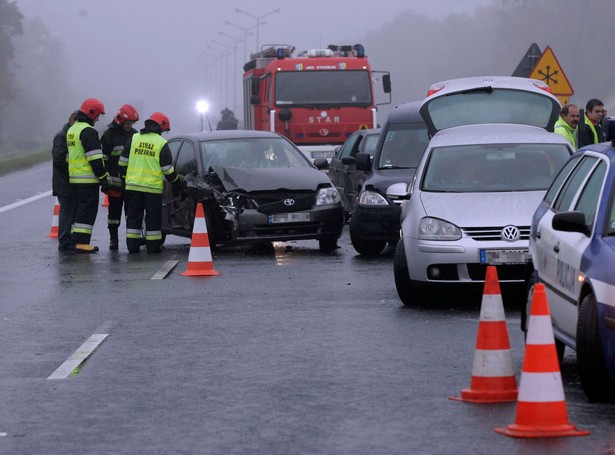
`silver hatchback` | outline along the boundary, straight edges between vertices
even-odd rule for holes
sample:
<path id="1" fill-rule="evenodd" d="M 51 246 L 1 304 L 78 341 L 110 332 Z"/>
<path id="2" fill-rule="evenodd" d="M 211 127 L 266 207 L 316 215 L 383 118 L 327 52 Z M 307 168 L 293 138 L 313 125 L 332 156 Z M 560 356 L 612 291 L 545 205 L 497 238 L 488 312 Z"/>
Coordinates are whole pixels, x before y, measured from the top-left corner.
<path id="1" fill-rule="evenodd" d="M 483 285 L 487 265 L 496 265 L 501 283 L 524 283 L 531 269 L 528 243 L 531 218 L 553 178 L 571 155 L 572 149 L 564 138 L 548 131 L 552 126 L 560 105 L 551 94 L 541 89 L 511 89 L 501 82 L 487 87 L 478 82 L 463 89 L 464 84 L 457 84 L 460 91 L 426 98 L 420 110 L 433 136 L 418 166 L 415 177 L 408 190 L 397 188 L 401 196 L 408 199 L 402 206 L 401 238 L 396 247 L 394 262 L 395 283 L 401 300 L 406 305 L 416 304 L 425 296 L 424 291 L 430 287 Z M 498 109 L 494 115 L 501 123 L 479 123 L 487 118 L 480 110 Z M 532 80 L 518 78 L 501 78 L 518 85 Z M 523 115 L 523 111 L 531 111 L 533 106 L 541 115 Z"/>

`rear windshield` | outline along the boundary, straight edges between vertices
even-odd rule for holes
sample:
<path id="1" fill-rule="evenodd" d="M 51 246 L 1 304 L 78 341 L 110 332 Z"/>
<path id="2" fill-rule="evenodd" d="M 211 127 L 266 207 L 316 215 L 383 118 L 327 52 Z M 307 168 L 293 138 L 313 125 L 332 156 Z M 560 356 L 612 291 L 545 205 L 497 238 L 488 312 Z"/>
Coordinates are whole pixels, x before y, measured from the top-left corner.
<path id="1" fill-rule="evenodd" d="M 435 98 L 427 106 L 427 112 L 437 131 L 452 127 L 464 125 L 492 123 L 523 124 L 547 128 L 554 108 L 553 101 L 547 96 L 532 92 L 502 89 L 492 90 L 488 87 L 479 89 L 456 93 Z"/>
<path id="2" fill-rule="evenodd" d="M 424 174 L 422 185 L 423 191 L 446 192 L 489 192 L 546 190 L 554 178 L 570 156 L 569 150 L 565 145 L 555 144 L 508 144 L 504 145 L 491 144 L 485 145 L 450 146 L 432 149 Z"/>
<path id="3" fill-rule="evenodd" d="M 416 168 L 419 161 L 429 141 L 427 129 L 424 123 L 420 122 L 409 122 L 407 123 L 391 123 L 385 133 L 382 148 L 377 166 L 378 169 L 403 169 Z"/>

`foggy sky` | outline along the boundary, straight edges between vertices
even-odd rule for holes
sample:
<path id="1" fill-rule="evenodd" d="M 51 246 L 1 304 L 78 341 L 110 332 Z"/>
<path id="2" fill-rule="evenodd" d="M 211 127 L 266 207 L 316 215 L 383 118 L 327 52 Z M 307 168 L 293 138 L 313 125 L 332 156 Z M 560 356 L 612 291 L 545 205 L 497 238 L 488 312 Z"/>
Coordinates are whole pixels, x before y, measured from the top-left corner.
<path id="1" fill-rule="evenodd" d="M 200 117 L 195 108 L 198 99 L 207 99 L 211 105 L 209 116 L 214 129 L 221 109 L 228 105 L 242 119 L 242 93 L 240 84 L 244 59 L 244 30 L 224 23 L 230 21 L 243 28 L 251 27 L 247 41 L 248 53 L 256 49 L 256 19 L 234 10 L 240 8 L 254 16 L 264 16 L 259 27 L 259 43 L 291 44 L 299 50 L 329 45 L 359 43 L 368 31 L 380 29 L 405 11 L 419 12 L 435 18 L 450 13 L 473 13 L 475 6 L 492 4 L 494 0 L 383 0 L 379 2 L 358 2 L 351 0 L 310 0 L 303 2 L 271 0 L 235 0 L 227 1 L 180 0 L 165 3 L 149 0 L 99 0 L 88 2 L 80 0 L 15 0 L 26 20 L 39 17 L 51 34 L 63 42 L 68 56 L 69 84 L 75 97 L 54 108 L 58 113 L 58 120 L 53 123 L 52 131 L 61 126 L 66 116 L 87 97 L 96 97 L 104 102 L 107 114 L 102 122 L 108 123 L 121 104 L 130 103 L 140 107 L 142 120 L 155 111 L 162 111 L 170 117 L 173 133 L 194 131 L 200 128 Z M 220 80 L 220 76 L 225 79 L 227 71 L 235 84 L 225 85 Z M 233 36 L 239 41 L 233 45 L 233 39 L 219 32 Z"/>

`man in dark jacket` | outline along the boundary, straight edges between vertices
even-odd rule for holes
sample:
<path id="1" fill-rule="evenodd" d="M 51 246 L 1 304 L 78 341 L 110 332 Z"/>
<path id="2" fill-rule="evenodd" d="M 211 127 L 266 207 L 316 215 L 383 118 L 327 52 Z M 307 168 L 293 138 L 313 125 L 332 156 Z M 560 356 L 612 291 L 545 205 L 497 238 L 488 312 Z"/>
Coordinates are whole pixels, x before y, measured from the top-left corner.
<path id="1" fill-rule="evenodd" d="M 221 112 L 222 117 L 220 121 L 218 122 L 217 126 L 217 130 L 233 130 L 237 129 L 238 122 L 234 115 L 233 111 L 226 108 Z"/>
<path id="2" fill-rule="evenodd" d="M 137 131 L 133 126 L 135 122 L 139 120 L 139 115 L 137 110 L 132 105 L 126 104 L 119 108 L 118 112 L 113 121 L 108 125 L 108 129 L 102 134 L 101 139 L 102 149 L 105 161 L 105 166 L 110 175 L 113 184 L 107 193 L 109 204 L 107 221 L 110 238 L 110 250 L 117 250 L 119 245 L 118 236 L 118 231 L 121 221 L 121 217 L 123 205 L 122 183 L 118 166 L 118 162 L 123 149 L 126 144 Z"/>
<path id="3" fill-rule="evenodd" d="M 71 228 L 75 217 L 76 209 L 76 198 L 69 182 L 68 161 L 67 159 L 68 151 L 66 140 L 66 134 L 68 130 L 73 124 L 79 111 L 74 111 L 70 116 L 67 123 L 63 127 L 55 136 L 53 140 L 52 155 L 53 162 L 52 185 L 52 194 L 57 197 L 60 207 L 58 222 L 58 239 L 59 243 L 58 250 L 62 252 L 74 252 L 74 244 L 71 239 Z"/>
<path id="4" fill-rule="evenodd" d="M 584 118 L 579 123 L 577 137 L 578 147 L 580 148 L 587 145 L 604 142 L 604 136 L 602 130 L 602 120 L 605 115 L 604 103 L 598 99 L 594 98 L 589 100 L 586 104 L 586 108 Z"/>

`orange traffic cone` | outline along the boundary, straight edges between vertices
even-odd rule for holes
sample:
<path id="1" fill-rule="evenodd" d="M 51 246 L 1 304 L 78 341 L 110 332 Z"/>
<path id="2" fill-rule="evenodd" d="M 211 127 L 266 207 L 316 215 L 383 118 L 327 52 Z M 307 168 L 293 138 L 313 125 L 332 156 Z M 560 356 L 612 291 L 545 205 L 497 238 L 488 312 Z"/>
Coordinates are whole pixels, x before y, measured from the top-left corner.
<path id="1" fill-rule="evenodd" d="M 216 276 L 221 275 L 213 267 L 211 251 L 203 207 L 201 203 L 197 203 L 192 236 L 191 246 L 189 254 L 187 270 L 180 274 L 184 276 Z"/>
<path id="2" fill-rule="evenodd" d="M 580 436 L 589 435 L 588 431 L 578 429 L 573 425 L 569 423 L 568 418 L 561 375 L 554 339 L 550 313 L 543 284 L 535 284 L 526 342 L 526 347 L 520 383 L 519 393 L 516 411 L 516 422 L 504 428 L 495 428 L 496 432 L 512 437 L 527 438 L 573 436 Z"/>
<path id="3" fill-rule="evenodd" d="M 50 232 L 47 237 L 54 238 L 58 238 L 59 232 L 59 220 L 60 206 L 58 198 L 56 196 L 53 212 L 51 228 Z"/>
<path id="4" fill-rule="evenodd" d="M 103 207 L 108 207 L 109 205 L 108 195 L 106 193 L 105 196 L 103 203 L 100 205 Z"/>
<path id="5" fill-rule="evenodd" d="M 515 402 L 518 393 L 503 305 L 497 273 L 496 266 L 488 266 L 487 270 L 481 307 L 471 383 L 470 388 L 461 390 L 461 397 L 449 397 L 453 400 L 480 403 Z"/>

